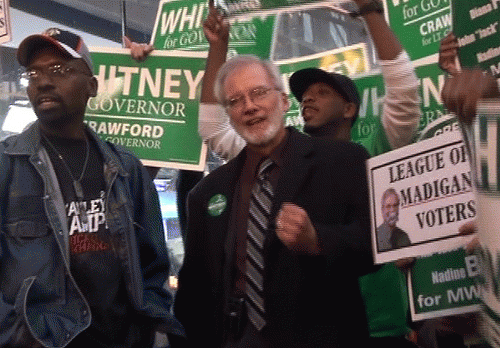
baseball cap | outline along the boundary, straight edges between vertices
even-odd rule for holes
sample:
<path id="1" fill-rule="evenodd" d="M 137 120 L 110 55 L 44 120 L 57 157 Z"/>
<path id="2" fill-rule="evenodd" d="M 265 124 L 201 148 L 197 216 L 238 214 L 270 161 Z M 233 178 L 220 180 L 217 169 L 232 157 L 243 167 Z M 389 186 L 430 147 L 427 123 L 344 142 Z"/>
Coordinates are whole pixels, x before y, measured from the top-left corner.
<path id="1" fill-rule="evenodd" d="M 89 51 L 82 38 L 78 35 L 68 31 L 56 28 L 49 28 L 41 34 L 30 35 L 21 42 L 17 51 L 17 58 L 20 64 L 25 67 L 28 65 L 33 55 L 40 46 L 44 46 L 51 45 L 62 53 L 76 59 L 83 59 L 92 73 L 93 71 L 93 66 Z"/>
<path id="2" fill-rule="evenodd" d="M 346 101 L 355 103 L 359 108 L 360 102 L 360 97 L 355 84 L 349 77 L 332 72 L 327 72 L 318 68 L 307 68 L 295 72 L 290 78 L 289 81 L 290 89 L 299 102 L 301 102 L 303 94 L 309 87 L 311 85 L 315 83 L 322 82 L 330 86 L 342 96 Z"/>

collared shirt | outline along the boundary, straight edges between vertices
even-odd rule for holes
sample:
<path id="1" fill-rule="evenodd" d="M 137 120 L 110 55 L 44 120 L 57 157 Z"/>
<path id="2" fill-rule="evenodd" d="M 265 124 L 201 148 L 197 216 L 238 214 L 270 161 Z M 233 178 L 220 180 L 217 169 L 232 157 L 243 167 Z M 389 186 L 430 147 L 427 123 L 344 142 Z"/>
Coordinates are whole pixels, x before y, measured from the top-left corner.
<path id="1" fill-rule="evenodd" d="M 235 271 L 236 269 L 234 296 L 243 297 L 245 293 L 245 274 L 246 246 L 247 230 L 249 214 L 249 207 L 252 189 L 255 183 L 259 165 L 267 158 L 247 147 L 244 150 L 246 156 L 236 188 L 233 199 L 235 203 L 231 213 L 230 233 L 236 234 L 235 253 Z M 269 156 L 273 161 L 275 165 L 271 170 L 268 177 L 272 187 L 275 191 L 284 160 L 283 157 L 285 148 L 289 138 L 289 131 L 282 141 L 273 151 Z"/>
<path id="2" fill-rule="evenodd" d="M 409 238 L 407 233 L 400 228 L 396 226 L 391 228 L 385 220 L 377 229 L 377 239 L 378 251 L 380 252 L 399 248 L 411 245 L 411 242 Z"/>

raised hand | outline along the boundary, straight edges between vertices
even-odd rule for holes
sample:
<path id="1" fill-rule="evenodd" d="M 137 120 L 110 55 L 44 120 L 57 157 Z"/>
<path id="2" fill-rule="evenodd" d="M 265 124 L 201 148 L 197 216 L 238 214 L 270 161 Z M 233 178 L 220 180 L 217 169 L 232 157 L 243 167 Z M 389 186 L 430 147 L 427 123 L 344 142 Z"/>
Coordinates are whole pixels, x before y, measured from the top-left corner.
<path id="1" fill-rule="evenodd" d="M 469 125 L 475 117 L 478 99 L 487 98 L 500 97 L 500 93 L 496 79 L 490 74 L 486 73 L 479 69 L 467 69 L 451 77 L 446 80 L 441 93 L 442 101 L 448 110 L 455 113 L 460 120 Z"/>
<path id="2" fill-rule="evenodd" d="M 227 45 L 229 38 L 229 28 L 230 26 L 228 21 L 215 7 L 212 1 L 210 1 L 209 6 L 209 12 L 207 17 L 203 24 L 203 30 L 206 37 L 210 45 L 225 44 Z"/>
<path id="3" fill-rule="evenodd" d="M 123 39 L 124 47 L 126 48 L 130 48 L 131 50 L 131 55 L 133 59 L 140 62 L 145 60 L 148 56 L 154 49 L 153 45 L 144 43 L 138 43 L 131 41 L 128 37 L 124 36 Z"/>
<path id="4" fill-rule="evenodd" d="M 458 56 L 458 43 L 457 39 L 454 34 L 450 32 L 442 39 L 440 43 L 439 54 L 439 67 L 444 71 L 451 75 L 455 75 L 459 72 L 460 68 L 457 60 Z"/>

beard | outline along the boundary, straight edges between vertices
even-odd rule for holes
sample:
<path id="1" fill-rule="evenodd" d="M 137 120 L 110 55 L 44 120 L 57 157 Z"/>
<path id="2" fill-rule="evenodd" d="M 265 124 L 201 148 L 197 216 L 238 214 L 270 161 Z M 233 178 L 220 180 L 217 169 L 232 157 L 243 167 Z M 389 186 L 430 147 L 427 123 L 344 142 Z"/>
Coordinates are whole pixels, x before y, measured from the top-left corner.
<path id="1" fill-rule="evenodd" d="M 386 221 L 391 226 L 395 226 L 399 219 L 399 214 L 396 212 L 392 212 L 388 213 Z"/>
<path id="2" fill-rule="evenodd" d="M 281 123 L 275 122 L 270 122 L 266 129 L 260 130 L 252 131 L 243 126 L 236 126 L 231 122 L 232 125 L 241 137 L 249 144 L 255 146 L 265 146 L 274 139 L 279 132 L 281 127 Z"/>

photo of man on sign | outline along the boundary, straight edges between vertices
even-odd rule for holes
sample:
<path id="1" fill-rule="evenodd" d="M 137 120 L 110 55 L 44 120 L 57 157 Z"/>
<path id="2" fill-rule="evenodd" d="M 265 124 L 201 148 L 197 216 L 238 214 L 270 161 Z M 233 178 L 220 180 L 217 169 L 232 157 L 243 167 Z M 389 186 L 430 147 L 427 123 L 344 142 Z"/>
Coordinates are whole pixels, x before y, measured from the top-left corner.
<path id="1" fill-rule="evenodd" d="M 407 233 L 400 228 L 396 226 L 399 219 L 399 207 L 400 201 L 397 193 L 393 188 L 389 188 L 383 192 L 381 203 L 383 222 L 377 229 L 377 246 L 379 252 L 400 248 L 411 245 L 411 242 Z"/>

